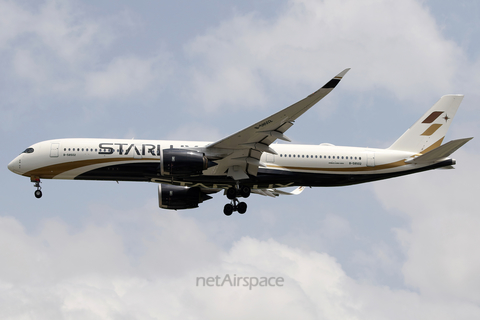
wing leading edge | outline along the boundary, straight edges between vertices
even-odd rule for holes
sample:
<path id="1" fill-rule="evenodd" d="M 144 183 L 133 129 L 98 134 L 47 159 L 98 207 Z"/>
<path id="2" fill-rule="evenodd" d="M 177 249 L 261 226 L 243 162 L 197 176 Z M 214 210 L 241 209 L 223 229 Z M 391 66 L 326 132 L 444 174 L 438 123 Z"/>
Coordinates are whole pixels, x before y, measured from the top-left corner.
<path id="1" fill-rule="evenodd" d="M 270 148 L 270 144 L 278 139 L 287 141 L 291 140 L 283 134 L 293 125 L 295 120 L 303 114 L 333 90 L 350 68 L 347 68 L 333 78 L 321 88 L 305 98 L 290 106 L 246 128 L 238 132 L 207 146 L 207 153 L 222 155 L 219 159 L 214 161 L 219 165 L 214 168 L 217 173 L 226 173 L 235 180 L 249 179 L 248 174 L 256 176 L 258 171 L 258 167 L 264 165 L 260 163 L 260 158 L 263 152 L 276 154 L 274 150 Z"/>

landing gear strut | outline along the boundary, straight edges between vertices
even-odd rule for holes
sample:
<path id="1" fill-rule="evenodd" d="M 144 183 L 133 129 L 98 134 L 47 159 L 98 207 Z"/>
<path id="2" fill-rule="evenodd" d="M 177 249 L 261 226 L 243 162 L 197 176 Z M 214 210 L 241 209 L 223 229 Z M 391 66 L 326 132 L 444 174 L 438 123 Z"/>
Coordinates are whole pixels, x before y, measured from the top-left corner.
<path id="1" fill-rule="evenodd" d="M 36 198 L 40 198 L 42 197 L 42 193 L 40 185 L 41 182 L 39 178 L 31 178 L 31 181 L 34 182 L 34 187 L 38 188 L 35 190 L 34 194 Z"/>
<path id="2" fill-rule="evenodd" d="M 246 186 L 239 186 L 235 187 L 231 187 L 227 189 L 226 194 L 227 198 L 231 200 L 231 203 L 225 205 L 224 210 L 225 215 L 229 216 L 235 211 L 239 212 L 240 214 L 244 214 L 247 209 L 247 205 L 245 202 L 241 202 L 236 198 L 239 196 L 245 198 L 249 197 L 251 192 L 250 187 Z"/>

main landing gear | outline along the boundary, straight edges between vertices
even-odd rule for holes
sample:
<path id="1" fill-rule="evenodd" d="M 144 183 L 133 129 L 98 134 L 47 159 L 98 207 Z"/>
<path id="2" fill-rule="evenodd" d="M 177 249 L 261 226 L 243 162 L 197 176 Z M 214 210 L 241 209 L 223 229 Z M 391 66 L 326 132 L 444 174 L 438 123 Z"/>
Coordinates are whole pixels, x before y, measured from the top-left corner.
<path id="1" fill-rule="evenodd" d="M 247 186 L 238 186 L 236 187 L 231 187 L 227 189 L 226 194 L 227 198 L 231 200 L 231 203 L 224 205 L 224 214 L 229 216 L 235 211 L 241 214 L 245 213 L 247 209 L 247 203 L 238 201 L 237 197 L 249 198 L 251 192 L 251 188 Z"/>
<path id="2" fill-rule="evenodd" d="M 38 188 L 35 190 L 34 194 L 36 198 L 40 198 L 42 197 L 42 193 L 41 189 L 40 184 L 41 183 L 40 178 L 31 178 L 31 181 L 34 182 L 34 187 Z"/>

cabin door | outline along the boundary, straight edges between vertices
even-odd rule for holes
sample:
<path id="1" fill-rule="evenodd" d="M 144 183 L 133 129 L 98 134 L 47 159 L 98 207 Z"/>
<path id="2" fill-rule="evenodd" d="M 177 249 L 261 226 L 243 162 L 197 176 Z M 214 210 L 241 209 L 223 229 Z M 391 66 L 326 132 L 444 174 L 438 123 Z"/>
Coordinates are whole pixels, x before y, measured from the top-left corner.
<path id="1" fill-rule="evenodd" d="M 59 155 L 59 143 L 53 143 L 51 144 L 50 157 L 58 157 Z"/>

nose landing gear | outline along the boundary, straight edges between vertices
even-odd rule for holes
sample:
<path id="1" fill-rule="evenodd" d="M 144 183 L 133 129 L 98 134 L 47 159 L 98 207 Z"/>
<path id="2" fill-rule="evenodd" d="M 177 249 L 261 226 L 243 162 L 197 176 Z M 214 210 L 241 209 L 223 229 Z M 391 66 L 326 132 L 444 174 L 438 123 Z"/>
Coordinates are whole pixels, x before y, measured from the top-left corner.
<path id="1" fill-rule="evenodd" d="M 235 187 L 231 187 L 227 189 L 226 194 L 227 198 L 231 200 L 231 203 L 224 205 L 224 214 L 229 216 L 235 211 L 241 214 L 245 213 L 247 209 L 247 205 L 245 202 L 241 202 L 236 198 L 239 196 L 245 198 L 249 197 L 251 192 L 251 188 L 247 186 L 239 186 Z"/>
<path id="2" fill-rule="evenodd" d="M 35 190 L 34 194 L 36 198 L 40 198 L 42 197 L 42 193 L 41 189 L 40 184 L 41 183 L 40 178 L 33 178 L 32 176 L 31 181 L 34 182 L 34 187 L 38 188 Z"/>

